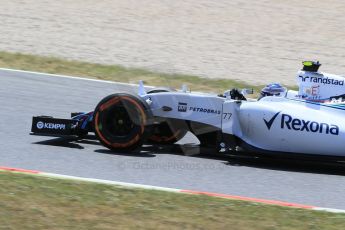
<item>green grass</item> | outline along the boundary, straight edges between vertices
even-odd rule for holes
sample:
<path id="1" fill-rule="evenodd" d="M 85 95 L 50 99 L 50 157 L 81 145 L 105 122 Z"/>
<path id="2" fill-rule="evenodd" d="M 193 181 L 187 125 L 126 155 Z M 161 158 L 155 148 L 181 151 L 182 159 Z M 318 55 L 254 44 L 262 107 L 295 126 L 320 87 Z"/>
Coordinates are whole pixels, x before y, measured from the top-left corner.
<path id="1" fill-rule="evenodd" d="M 345 215 L 283 207 L 231 200 L 204 196 L 172 193 L 159 191 L 123 188 L 114 186 L 34 176 L 0 171 L 0 229 L 144 229 L 232 229 L 241 230 L 254 229 L 261 230 L 280 229 L 284 230 L 291 229 L 342 229 L 345 225 Z"/>
<path id="2" fill-rule="evenodd" d="M 231 88 L 253 88 L 258 92 L 263 86 L 253 86 L 239 81 L 223 79 L 212 79 L 195 76 L 179 74 L 168 74 L 149 71 L 144 69 L 132 68 L 127 68 L 116 65 L 106 65 L 77 61 L 65 60 L 60 58 L 22 54 L 18 53 L 0 52 L 0 67 L 42 72 L 48 73 L 69 75 L 76 76 L 120 82 L 131 83 L 136 83 L 140 80 L 143 80 L 145 84 L 156 86 L 167 86 L 179 89 L 182 84 L 187 84 L 192 91 L 208 91 L 220 93 Z"/>

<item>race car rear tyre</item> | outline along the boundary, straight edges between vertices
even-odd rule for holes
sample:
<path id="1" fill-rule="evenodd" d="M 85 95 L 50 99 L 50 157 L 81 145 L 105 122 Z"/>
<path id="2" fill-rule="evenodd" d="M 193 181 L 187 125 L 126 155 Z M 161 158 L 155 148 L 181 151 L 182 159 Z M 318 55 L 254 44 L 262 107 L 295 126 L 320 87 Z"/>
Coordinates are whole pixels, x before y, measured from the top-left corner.
<path id="1" fill-rule="evenodd" d="M 148 139 L 149 142 L 155 144 L 172 144 L 178 141 L 183 138 L 186 134 L 188 129 L 185 121 L 174 119 L 167 119 L 167 120 L 155 126 L 152 134 Z M 174 90 L 167 88 L 155 88 L 147 92 L 147 94 L 165 92 L 170 92 Z"/>
<path id="2" fill-rule="evenodd" d="M 93 123 L 95 131 L 95 134 L 99 140 L 103 145 L 111 150 L 116 151 L 128 152 L 140 147 L 151 133 L 152 114 L 146 102 L 141 99 L 129 94 L 123 93 L 119 93 L 110 95 L 101 100 L 94 110 L 94 114 Z"/>

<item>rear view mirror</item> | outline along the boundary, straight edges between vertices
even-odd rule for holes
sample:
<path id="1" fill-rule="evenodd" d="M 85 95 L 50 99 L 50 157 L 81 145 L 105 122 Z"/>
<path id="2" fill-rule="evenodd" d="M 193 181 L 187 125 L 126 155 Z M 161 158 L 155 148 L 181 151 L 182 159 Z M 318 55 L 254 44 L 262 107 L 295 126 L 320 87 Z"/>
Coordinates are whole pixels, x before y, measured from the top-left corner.
<path id="1" fill-rule="evenodd" d="M 255 93 L 254 92 L 253 87 L 252 89 L 243 89 L 241 90 L 241 94 L 246 95 Z"/>

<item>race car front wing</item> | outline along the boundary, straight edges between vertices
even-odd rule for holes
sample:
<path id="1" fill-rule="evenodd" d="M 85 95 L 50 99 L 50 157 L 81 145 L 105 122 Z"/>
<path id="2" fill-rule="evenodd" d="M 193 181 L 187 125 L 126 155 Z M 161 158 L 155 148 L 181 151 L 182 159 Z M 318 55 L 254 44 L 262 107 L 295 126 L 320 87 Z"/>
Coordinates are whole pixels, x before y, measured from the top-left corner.
<path id="1" fill-rule="evenodd" d="M 35 116 L 37 117 L 33 117 L 31 131 L 33 134 L 37 134 L 58 135 L 72 135 L 76 134 L 75 132 L 78 122 L 77 120 L 69 119 L 64 119 L 56 118 L 45 116 Z"/>

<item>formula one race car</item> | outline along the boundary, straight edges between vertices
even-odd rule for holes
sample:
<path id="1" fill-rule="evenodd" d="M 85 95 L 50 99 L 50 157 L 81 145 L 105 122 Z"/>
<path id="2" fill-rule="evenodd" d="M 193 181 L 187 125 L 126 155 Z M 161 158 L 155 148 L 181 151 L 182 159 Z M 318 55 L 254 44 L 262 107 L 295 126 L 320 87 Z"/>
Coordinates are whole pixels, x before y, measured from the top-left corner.
<path id="1" fill-rule="evenodd" d="M 190 93 L 185 89 L 181 91 L 172 91 L 168 89 L 156 89 L 146 92 L 141 81 L 138 95 L 133 95 L 126 93 L 116 93 L 108 96 L 99 102 L 94 111 L 87 113 L 73 113 L 71 119 L 60 119 L 44 116 L 33 117 L 32 134 L 70 135 L 83 136 L 90 132 L 94 132 L 98 140 L 106 147 L 114 151 L 124 152 L 133 150 L 148 142 L 155 144 L 170 144 L 180 140 L 189 130 L 200 140 L 200 145 L 212 147 L 219 152 L 235 152 L 240 151 L 262 153 L 302 154 L 324 156 L 345 156 L 345 94 L 344 77 L 318 72 L 319 62 L 303 62 L 303 69 L 297 73 L 298 91 L 289 90 L 276 83 L 267 85 L 262 91 L 259 100 L 246 100 L 245 95 L 249 91 L 233 89 L 219 95 L 200 93 Z"/>

